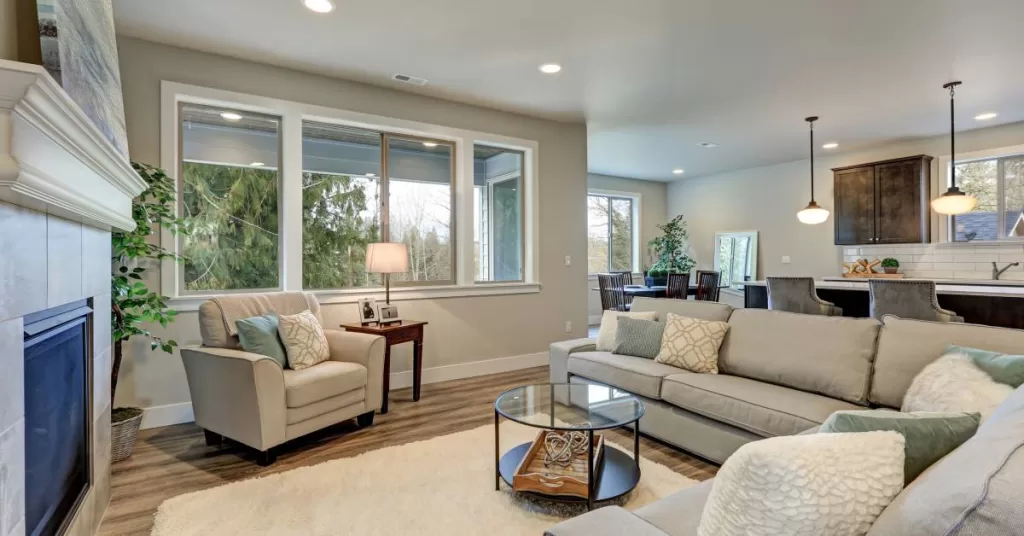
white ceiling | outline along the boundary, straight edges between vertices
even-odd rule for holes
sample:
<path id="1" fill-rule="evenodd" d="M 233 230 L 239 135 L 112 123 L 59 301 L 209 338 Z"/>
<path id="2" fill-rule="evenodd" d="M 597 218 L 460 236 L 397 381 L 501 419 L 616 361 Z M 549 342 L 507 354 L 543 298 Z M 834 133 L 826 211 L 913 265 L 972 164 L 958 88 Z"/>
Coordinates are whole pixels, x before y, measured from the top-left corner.
<path id="1" fill-rule="evenodd" d="M 948 97 L 940 85 L 955 78 L 965 81 L 958 93 L 958 123 L 963 129 L 1024 120 L 1024 0 L 517 0 L 334 0 L 338 8 L 326 16 L 312 13 L 295 0 L 114 0 L 117 29 L 120 34 L 546 117 L 588 122 L 590 172 L 657 180 L 674 180 L 671 170 L 681 166 L 689 177 L 807 158 L 806 115 L 819 115 L 818 142 L 838 141 L 842 152 L 894 140 L 942 134 L 948 130 Z M 419 89 L 389 81 L 394 72 L 428 78 L 430 84 Z M 565 70 L 554 76 L 538 73 L 537 66 L 546 62 L 559 62 Z M 996 110 L 1000 117 L 985 123 L 973 121 L 974 114 Z M 702 140 L 722 145 L 714 150 L 696 147 Z"/>

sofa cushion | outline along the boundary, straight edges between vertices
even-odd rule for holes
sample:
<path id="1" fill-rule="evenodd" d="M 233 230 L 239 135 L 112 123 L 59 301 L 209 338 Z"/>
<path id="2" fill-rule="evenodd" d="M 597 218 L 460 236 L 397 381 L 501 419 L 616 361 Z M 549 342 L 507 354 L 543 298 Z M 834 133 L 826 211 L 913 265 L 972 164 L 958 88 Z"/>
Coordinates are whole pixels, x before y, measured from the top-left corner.
<path id="1" fill-rule="evenodd" d="M 641 297 L 636 297 L 632 303 L 631 312 L 655 312 L 659 322 L 666 322 L 668 313 L 711 321 L 727 321 L 733 311 L 733 307 L 721 303 L 690 300 L 670 299 L 660 299 Z"/>
<path id="2" fill-rule="evenodd" d="M 301 407 L 312 403 L 362 388 L 367 384 L 367 369 L 361 365 L 354 363 L 334 361 L 326 361 L 302 370 L 295 370 L 287 369 L 283 371 L 284 376 L 286 407 L 291 408 Z"/>
<path id="3" fill-rule="evenodd" d="M 661 399 L 687 410 L 733 425 L 764 437 L 794 435 L 821 424 L 835 411 L 859 409 L 856 405 L 830 398 L 737 376 L 688 373 L 678 373 L 665 377 L 662 384 Z"/>
<path id="4" fill-rule="evenodd" d="M 730 329 L 720 351 L 719 368 L 722 373 L 745 377 L 816 393 L 862 405 L 866 404 L 875 346 L 879 325 L 876 320 L 864 318 L 831 317 L 755 309 L 741 309 L 735 311 L 729 319 Z"/>
<path id="5" fill-rule="evenodd" d="M 654 536 L 666 536 L 664 532 L 620 506 L 606 506 L 562 522 L 546 530 L 543 536 L 590 536 L 605 535 Z"/>
<path id="6" fill-rule="evenodd" d="M 927 365 L 946 353 L 946 349 L 950 344 L 1009 354 L 1019 354 L 1024 346 L 1024 330 L 1019 330 L 971 324 L 932 322 L 904 319 L 886 315 L 880 332 L 869 401 L 892 408 L 900 408 L 906 392 L 914 378 Z"/>
<path id="7" fill-rule="evenodd" d="M 714 480 L 707 480 L 697 485 L 685 488 L 660 500 L 636 510 L 635 514 L 663 531 L 670 536 L 696 536 L 704 506 L 712 490 Z"/>
<path id="8" fill-rule="evenodd" d="M 252 314 L 246 317 L 256 316 L 272 313 L 280 315 L 293 315 L 309 309 L 320 320 L 320 306 L 315 296 L 310 293 L 295 291 L 275 292 L 256 294 L 230 294 L 218 297 L 216 301 L 212 300 L 204 301 L 199 308 L 198 320 L 203 346 L 212 347 L 242 349 L 238 336 L 229 332 L 225 323 L 225 316 L 220 304 L 239 304 L 250 310 Z"/>
<path id="9" fill-rule="evenodd" d="M 568 359 L 568 371 L 572 374 L 581 376 L 643 396 L 654 399 L 660 398 L 662 378 L 669 375 L 679 373 L 680 369 L 652 361 L 644 358 L 595 351 L 572 353 Z"/>
<path id="10" fill-rule="evenodd" d="M 283 368 L 287 367 L 286 351 L 278 333 L 278 318 L 274 313 L 265 315 L 237 320 L 236 324 L 239 341 L 243 349 L 248 352 L 267 356 L 273 359 Z"/>
<path id="11" fill-rule="evenodd" d="M 972 438 L 927 470 L 895 499 L 881 515 L 868 533 L 869 536 L 885 536 L 892 535 L 921 536 L 939 534 L 973 535 L 1020 534 L 1024 531 L 1024 486 L 1020 486 L 1024 478 L 1024 387 L 1017 389 L 978 430 Z"/>

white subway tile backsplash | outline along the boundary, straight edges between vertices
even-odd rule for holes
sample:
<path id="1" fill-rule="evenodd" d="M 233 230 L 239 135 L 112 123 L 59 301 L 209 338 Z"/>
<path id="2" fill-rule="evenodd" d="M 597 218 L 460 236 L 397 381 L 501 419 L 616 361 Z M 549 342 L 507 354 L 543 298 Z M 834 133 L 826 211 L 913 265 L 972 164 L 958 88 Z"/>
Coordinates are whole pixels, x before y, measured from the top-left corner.
<path id="1" fill-rule="evenodd" d="M 1003 263 L 1010 262 L 1024 262 L 1024 253 L 1020 252 L 1000 252 L 996 260 Z"/>
<path id="2" fill-rule="evenodd" d="M 844 255 L 849 256 L 855 256 L 859 255 L 859 249 L 857 248 L 845 248 L 844 251 Z"/>
<path id="3" fill-rule="evenodd" d="M 953 262 L 953 257 L 949 254 L 925 254 L 915 256 L 915 262 L 921 262 L 948 263 Z"/>
<path id="4" fill-rule="evenodd" d="M 991 278 L 991 272 L 960 271 L 955 271 L 953 275 L 953 279 L 970 280 L 987 280 Z"/>
<path id="5" fill-rule="evenodd" d="M 967 254 L 955 253 L 953 257 L 954 262 L 970 262 L 974 263 L 987 262 L 993 262 L 998 261 L 998 254 L 990 253 L 992 254 L 980 253 Z"/>
<path id="6" fill-rule="evenodd" d="M 841 248 L 843 262 L 852 262 L 864 257 L 871 260 L 889 257 L 897 259 L 901 266 L 901 272 L 910 277 L 945 279 L 981 279 L 986 280 L 991 278 L 991 262 L 996 262 L 1001 267 L 1012 262 L 1019 262 L 1024 265 L 1024 243 L 952 243 L 933 244 L 866 246 L 855 248 Z M 1003 274 L 1002 279 L 1015 280 L 1024 280 L 1024 266 L 1011 268 Z"/>

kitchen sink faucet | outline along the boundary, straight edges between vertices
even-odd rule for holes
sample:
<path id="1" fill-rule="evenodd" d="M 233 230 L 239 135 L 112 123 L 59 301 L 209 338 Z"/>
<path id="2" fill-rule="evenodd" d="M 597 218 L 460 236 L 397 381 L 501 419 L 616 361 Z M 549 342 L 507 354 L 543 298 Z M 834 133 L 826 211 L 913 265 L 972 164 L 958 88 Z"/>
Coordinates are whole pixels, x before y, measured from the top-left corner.
<path id="1" fill-rule="evenodd" d="M 1000 276 L 1009 269 L 1013 267 L 1017 266 L 1021 263 L 1015 262 L 1011 263 L 1001 269 L 999 269 L 996 262 L 992 262 L 992 280 L 999 280 Z"/>

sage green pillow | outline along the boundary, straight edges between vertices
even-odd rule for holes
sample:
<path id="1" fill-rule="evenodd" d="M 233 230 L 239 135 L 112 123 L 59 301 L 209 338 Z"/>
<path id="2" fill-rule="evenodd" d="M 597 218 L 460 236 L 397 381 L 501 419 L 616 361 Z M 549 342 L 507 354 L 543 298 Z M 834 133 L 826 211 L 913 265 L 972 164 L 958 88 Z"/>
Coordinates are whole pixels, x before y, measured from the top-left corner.
<path id="1" fill-rule="evenodd" d="M 614 353 L 618 354 L 653 359 L 657 356 L 661 348 L 661 342 L 665 325 L 655 320 L 637 319 L 624 316 L 618 316 L 617 323 Z"/>
<path id="2" fill-rule="evenodd" d="M 905 483 L 909 484 L 930 466 L 960 446 L 974 435 L 980 423 L 980 415 L 976 413 L 929 413 L 925 412 L 907 413 L 879 410 L 852 410 L 834 412 L 821 427 L 819 433 L 848 433 L 882 431 L 896 431 L 905 437 Z"/>
<path id="3" fill-rule="evenodd" d="M 1017 388 L 1024 384 L 1024 355 L 1011 355 L 974 348 L 949 345 L 945 353 L 955 352 L 964 354 L 971 358 L 978 367 L 991 376 L 994 381 Z"/>
<path id="4" fill-rule="evenodd" d="M 270 357 L 279 363 L 283 368 L 287 368 L 286 352 L 278 333 L 278 317 L 272 313 L 266 315 L 236 320 L 236 325 L 240 342 L 245 351 Z"/>

